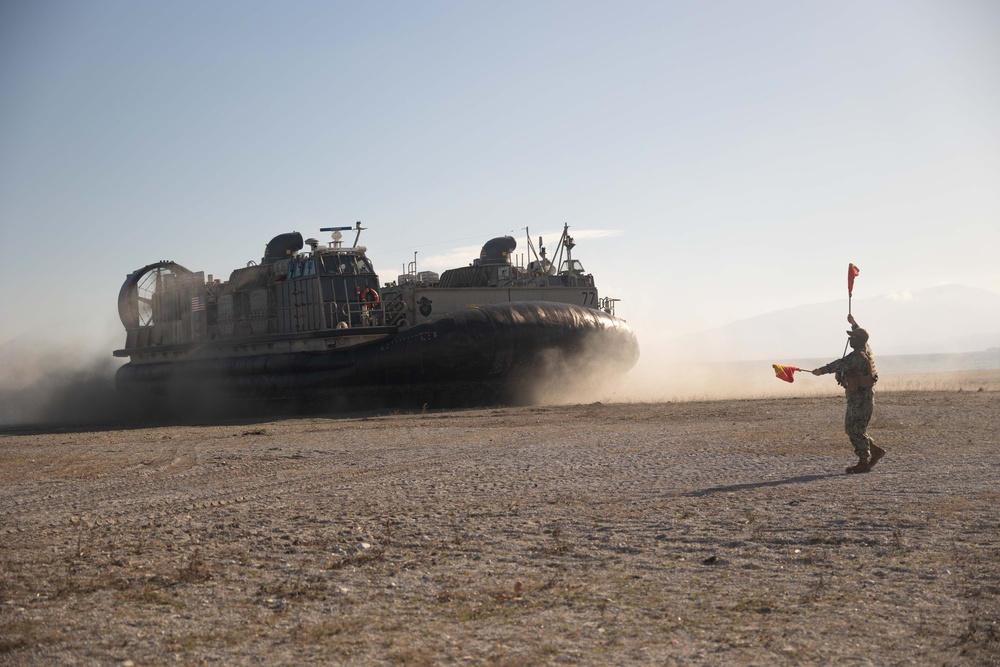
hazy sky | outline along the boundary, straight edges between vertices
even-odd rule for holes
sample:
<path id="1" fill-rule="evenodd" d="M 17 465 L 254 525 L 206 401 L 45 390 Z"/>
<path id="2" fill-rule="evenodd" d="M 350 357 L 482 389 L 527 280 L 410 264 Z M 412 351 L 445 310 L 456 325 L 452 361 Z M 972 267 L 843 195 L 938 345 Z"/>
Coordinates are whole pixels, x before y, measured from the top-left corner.
<path id="1" fill-rule="evenodd" d="M 955 282 L 1000 291 L 1000 4 L 992 0 L 784 2 L 261 2 L 7 1 L 0 6 L 0 340 L 45 331 L 113 331 L 117 345 L 125 339 L 116 312 L 117 291 L 129 271 L 164 258 L 220 277 L 260 256 L 270 237 L 291 229 L 319 238 L 319 227 L 364 221 L 364 241 L 383 281 L 393 280 L 416 250 L 421 269 L 439 270 L 471 261 L 487 238 L 510 233 L 524 250 L 524 227 L 553 243 L 564 221 L 578 240 L 576 252 L 605 295 L 622 297 L 618 313 L 636 327 L 645 353 L 661 339 L 789 306 L 845 298 L 847 263 L 861 266 L 856 298 Z"/>

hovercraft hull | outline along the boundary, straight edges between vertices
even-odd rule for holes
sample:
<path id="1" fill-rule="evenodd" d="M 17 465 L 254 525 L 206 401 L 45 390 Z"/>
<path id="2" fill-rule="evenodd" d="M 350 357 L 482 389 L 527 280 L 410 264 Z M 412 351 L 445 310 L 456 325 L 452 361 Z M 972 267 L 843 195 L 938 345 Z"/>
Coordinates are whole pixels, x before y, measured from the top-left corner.
<path id="1" fill-rule="evenodd" d="M 527 403 L 537 398 L 531 388 L 556 373 L 567 379 L 601 371 L 620 374 L 633 366 L 638 358 L 638 345 L 633 331 L 622 321 L 602 311 L 566 303 L 533 301 L 496 304 L 450 313 L 410 327 L 394 335 L 372 343 L 322 351 L 200 358 L 195 348 L 184 360 L 150 363 L 129 363 L 119 369 L 116 379 L 119 389 L 126 394 L 312 400 L 357 398 L 362 404 L 451 406 L 490 403 Z"/>

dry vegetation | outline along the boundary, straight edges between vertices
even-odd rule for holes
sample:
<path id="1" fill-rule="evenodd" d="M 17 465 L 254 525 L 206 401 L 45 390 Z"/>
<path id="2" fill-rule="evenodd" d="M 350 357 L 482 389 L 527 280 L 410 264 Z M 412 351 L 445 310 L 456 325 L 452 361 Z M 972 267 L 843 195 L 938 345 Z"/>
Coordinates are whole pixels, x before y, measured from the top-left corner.
<path id="1" fill-rule="evenodd" d="M 607 404 L 265 420 L 159 427 L 5 429 L 0 437 L 0 664 L 443 664 L 893 664 L 982 665 L 1000 662 L 1000 456 L 1000 393 L 987 391 L 881 392 L 871 433 L 890 453 L 870 475 L 843 475 L 853 458 L 842 428 L 843 398 L 832 396 L 702 402 Z"/>

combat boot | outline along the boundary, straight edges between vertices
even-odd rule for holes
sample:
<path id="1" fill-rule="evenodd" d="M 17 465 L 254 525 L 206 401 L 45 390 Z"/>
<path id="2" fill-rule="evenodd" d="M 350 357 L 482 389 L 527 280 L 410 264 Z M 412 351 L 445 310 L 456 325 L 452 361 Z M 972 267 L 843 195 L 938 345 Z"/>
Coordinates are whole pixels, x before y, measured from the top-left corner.
<path id="1" fill-rule="evenodd" d="M 871 451 L 871 455 L 868 463 L 868 467 L 870 468 L 874 467 L 879 460 L 885 455 L 886 452 L 887 451 L 873 444 L 870 447 Z"/>
<path id="2" fill-rule="evenodd" d="M 846 471 L 849 474 L 866 473 L 870 472 L 871 466 L 868 458 L 859 456 L 859 462 L 855 465 L 847 468 Z"/>

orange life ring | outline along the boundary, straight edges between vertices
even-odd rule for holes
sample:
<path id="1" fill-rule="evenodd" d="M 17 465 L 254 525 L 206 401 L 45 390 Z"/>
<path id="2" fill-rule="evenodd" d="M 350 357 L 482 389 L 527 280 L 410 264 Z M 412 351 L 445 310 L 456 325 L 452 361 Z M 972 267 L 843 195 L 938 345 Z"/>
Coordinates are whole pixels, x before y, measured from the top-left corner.
<path id="1" fill-rule="evenodd" d="M 367 306 L 369 310 L 371 309 L 380 302 L 380 297 L 377 291 L 372 288 L 366 288 L 361 292 L 360 297 L 361 301 Z"/>

